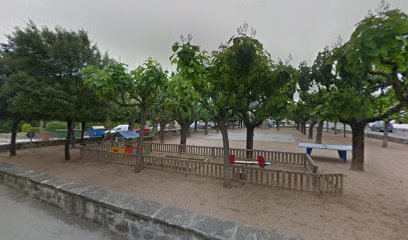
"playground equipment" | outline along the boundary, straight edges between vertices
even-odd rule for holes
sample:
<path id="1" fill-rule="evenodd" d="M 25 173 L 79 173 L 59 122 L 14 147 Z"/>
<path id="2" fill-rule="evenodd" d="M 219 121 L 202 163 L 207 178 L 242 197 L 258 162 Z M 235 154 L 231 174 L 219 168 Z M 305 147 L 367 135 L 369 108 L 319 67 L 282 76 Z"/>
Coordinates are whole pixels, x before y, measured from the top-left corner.
<path id="1" fill-rule="evenodd" d="M 144 136 L 144 139 L 147 140 L 152 140 L 157 133 L 157 131 L 155 127 L 154 127 L 152 128 L 151 128 L 148 134 L 149 135 Z"/>
<path id="2" fill-rule="evenodd" d="M 106 131 L 105 127 L 103 126 L 92 126 L 88 129 L 89 135 L 90 138 L 103 137 Z"/>
<path id="3" fill-rule="evenodd" d="M 132 131 L 118 131 L 118 132 L 110 134 L 111 150 L 113 152 L 124 153 L 133 154 L 137 154 L 137 146 L 133 146 L 132 144 L 139 136 L 136 132 Z"/>

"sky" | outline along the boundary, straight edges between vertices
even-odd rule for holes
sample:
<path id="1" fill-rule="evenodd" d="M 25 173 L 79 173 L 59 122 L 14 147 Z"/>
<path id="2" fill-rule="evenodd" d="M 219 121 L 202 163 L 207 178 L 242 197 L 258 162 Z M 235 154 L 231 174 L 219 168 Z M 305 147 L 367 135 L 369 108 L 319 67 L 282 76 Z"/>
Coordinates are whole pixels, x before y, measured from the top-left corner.
<path id="1" fill-rule="evenodd" d="M 235 34 L 238 27 L 245 23 L 256 30 L 256 36 L 263 44 L 274 60 L 285 59 L 291 54 L 293 58 L 290 64 L 297 66 L 302 61 L 306 61 L 311 64 L 319 51 L 323 50 L 324 46 L 333 46 L 338 40 L 339 36 L 347 42 L 356 24 L 366 16 L 369 10 L 374 10 L 380 5 L 380 0 L 117 0 L 113 1 L 97 0 L 0 0 L 0 42 L 6 41 L 5 35 L 11 33 L 16 26 L 22 26 L 30 20 L 39 25 L 44 25 L 52 28 L 57 25 L 74 30 L 85 29 L 102 52 L 108 51 L 110 56 L 127 64 L 131 67 L 135 67 L 141 64 L 149 57 L 155 58 L 166 68 L 170 70 L 175 68 L 170 65 L 171 47 L 174 42 L 180 40 L 180 35 L 193 34 L 193 43 L 200 45 L 202 49 L 210 52 L 217 49 L 221 43 L 225 43 L 229 38 Z M 391 7 L 396 7 L 408 13 L 408 0 L 387 0 Z"/>

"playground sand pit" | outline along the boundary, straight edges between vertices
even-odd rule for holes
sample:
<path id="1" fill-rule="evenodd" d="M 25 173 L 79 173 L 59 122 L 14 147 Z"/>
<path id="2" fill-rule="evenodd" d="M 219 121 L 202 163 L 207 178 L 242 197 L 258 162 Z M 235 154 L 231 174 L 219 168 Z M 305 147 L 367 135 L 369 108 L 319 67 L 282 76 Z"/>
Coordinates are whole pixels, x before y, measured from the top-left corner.
<path id="1" fill-rule="evenodd" d="M 177 159 L 186 160 L 199 161 L 208 162 L 223 163 L 224 159 L 223 158 L 215 157 L 215 158 L 208 156 L 193 155 L 187 154 L 183 154 L 173 153 L 171 154 L 167 152 L 158 152 L 154 151 L 149 154 L 149 155 L 168 158 L 169 159 Z M 308 172 L 309 172 L 304 166 L 279 163 L 272 163 L 274 164 L 265 166 L 265 169 L 286 170 L 287 171 Z M 246 165 L 246 167 L 254 168 L 258 168 L 257 164 L 253 165 Z"/>
<path id="2" fill-rule="evenodd" d="M 314 150 L 312 156 L 319 166 L 321 172 L 337 172 L 346 174 L 344 181 L 345 193 L 339 196 L 318 196 L 314 194 L 295 191 L 287 191 L 248 184 L 244 185 L 235 182 L 232 189 L 223 189 L 221 180 L 203 177 L 189 176 L 156 170 L 146 169 L 136 175 L 131 167 L 114 165 L 96 161 L 87 161 L 79 160 L 79 149 L 72 150 L 72 161 L 63 161 L 63 146 L 18 150 L 18 156 L 12 158 L 5 152 L 0 153 L 0 160 L 27 168 L 50 173 L 59 177 L 145 198 L 215 217 L 252 225 L 267 230 L 300 237 L 304 239 L 405 239 L 408 234 L 408 145 L 389 143 L 389 148 L 382 148 L 380 140 L 366 138 L 366 172 L 355 172 L 350 170 L 350 152 L 347 164 L 343 164 L 335 151 Z M 292 129 L 283 129 L 278 132 L 274 130 L 258 130 L 254 133 L 263 133 L 291 134 L 296 142 L 292 143 L 271 141 L 255 141 L 254 148 L 267 150 L 301 152 L 306 150 L 297 147 L 297 142 L 313 142 Z M 204 138 L 203 131 L 194 134 L 186 141 L 189 145 L 222 146 L 221 140 Z M 322 142 L 336 144 L 350 144 L 351 139 L 325 132 Z M 232 140 L 231 147 L 245 148 L 245 142 Z M 178 143 L 179 139 L 173 136 L 167 143 Z M 244 129 L 235 129 L 231 132 L 244 132 Z M 215 131 L 210 131 L 210 135 L 216 135 Z"/>

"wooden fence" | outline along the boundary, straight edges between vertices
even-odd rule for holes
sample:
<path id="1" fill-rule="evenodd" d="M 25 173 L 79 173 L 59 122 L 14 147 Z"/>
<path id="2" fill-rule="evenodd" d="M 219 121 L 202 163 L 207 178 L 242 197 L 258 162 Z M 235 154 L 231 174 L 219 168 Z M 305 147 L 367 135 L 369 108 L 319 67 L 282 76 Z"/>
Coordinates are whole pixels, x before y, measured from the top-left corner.
<path id="1" fill-rule="evenodd" d="M 232 180 L 240 181 L 248 183 L 291 190 L 314 192 L 321 194 L 339 194 L 343 192 L 343 174 L 330 174 L 310 173 L 270 169 L 264 169 L 247 166 L 231 165 L 231 176 Z M 151 168 L 189 175 L 194 175 L 210 177 L 220 179 L 224 178 L 224 167 L 222 163 L 203 161 L 190 160 L 177 158 L 152 156 L 143 156 L 144 166 Z M 81 148 L 81 158 L 88 160 L 101 160 L 115 164 L 135 166 L 137 157 L 131 154 L 113 152 L 100 150 L 96 147 L 88 145 Z M 170 145 L 166 145 L 167 149 L 175 146 Z"/>
<path id="2" fill-rule="evenodd" d="M 257 150 L 255 149 L 251 150 L 232 148 L 230 148 L 230 154 L 233 154 L 238 159 L 252 160 L 255 161 L 257 156 L 263 156 L 265 160 L 274 163 L 278 163 L 298 165 L 304 166 L 306 169 L 312 173 L 317 173 L 318 168 L 316 163 L 311 159 L 309 155 L 302 153 L 281 152 L 275 151 Z M 174 144 L 147 143 L 144 145 L 152 151 L 165 152 L 182 153 L 194 155 L 209 156 L 214 158 L 217 157 L 224 157 L 224 149 L 220 147 L 186 145 Z"/>

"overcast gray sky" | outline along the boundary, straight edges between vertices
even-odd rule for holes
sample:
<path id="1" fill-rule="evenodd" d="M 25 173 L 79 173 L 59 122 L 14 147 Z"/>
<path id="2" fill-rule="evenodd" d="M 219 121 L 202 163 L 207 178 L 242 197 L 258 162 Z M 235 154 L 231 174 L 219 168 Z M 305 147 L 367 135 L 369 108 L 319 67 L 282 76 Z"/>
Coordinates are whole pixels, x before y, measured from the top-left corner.
<path id="1" fill-rule="evenodd" d="M 111 56 L 124 62 L 133 67 L 142 63 L 146 58 L 151 57 L 158 59 L 166 69 L 170 67 L 169 57 L 171 53 L 171 45 L 178 40 L 180 35 L 193 34 L 193 41 L 208 51 L 214 50 L 222 43 L 227 41 L 236 31 L 237 27 L 246 22 L 256 29 L 258 38 L 272 55 L 273 59 L 285 59 L 289 54 L 293 55 L 292 65 L 297 66 L 300 61 L 305 60 L 311 64 L 317 53 L 327 45 L 332 46 L 341 35 L 346 41 L 354 29 L 355 24 L 365 16 L 369 9 L 376 9 L 381 0 L 117 0 L 113 1 L 93 0 L 0 0 L 0 42 L 6 41 L 4 35 L 13 31 L 13 27 L 24 25 L 30 18 L 38 25 L 46 25 L 50 27 L 58 25 L 75 30 L 80 29 L 87 30 L 92 40 L 96 42 L 102 51 L 108 51 Z M 391 7 L 397 7 L 408 13 L 408 0 L 387 0 Z"/>

